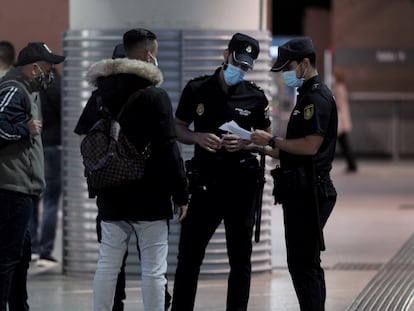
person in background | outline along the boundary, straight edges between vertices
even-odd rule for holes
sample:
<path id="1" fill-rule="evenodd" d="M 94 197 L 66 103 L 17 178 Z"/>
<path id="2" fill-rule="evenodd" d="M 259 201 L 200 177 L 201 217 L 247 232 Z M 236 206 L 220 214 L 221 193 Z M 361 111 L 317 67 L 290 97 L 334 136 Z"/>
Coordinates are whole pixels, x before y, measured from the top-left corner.
<path id="1" fill-rule="evenodd" d="M 5 75 L 0 84 L 0 139 L 2 143 L 0 147 L 0 287 L 0 311 L 12 310 L 24 311 L 29 310 L 27 290 L 27 273 L 31 256 L 31 240 L 29 228 L 29 222 L 32 216 L 34 207 L 45 186 L 43 149 L 41 135 L 42 126 L 38 92 L 42 89 L 49 87 L 53 80 L 53 65 L 63 62 L 66 57 L 54 54 L 44 42 L 31 42 L 19 52 L 16 65 Z"/>
<path id="2" fill-rule="evenodd" d="M 14 47 L 12 43 L 8 41 L 0 41 L 0 78 L 2 78 L 12 67 L 14 63 L 15 59 L 15 51 Z"/>
<path id="3" fill-rule="evenodd" d="M 350 111 L 350 107 L 348 99 L 348 92 L 346 84 L 345 73 L 340 68 L 336 67 L 333 72 L 333 82 L 332 91 L 335 97 L 338 113 L 338 142 L 346 162 L 346 173 L 353 173 L 357 172 L 357 167 L 356 160 L 349 141 L 349 134 L 352 129 L 352 123 Z"/>
<path id="4" fill-rule="evenodd" d="M 123 105 L 136 91 L 143 90 L 138 99 L 130 104 L 119 119 L 120 126 L 127 137 L 140 151 L 149 141 L 151 145 L 151 155 L 147 163 L 145 174 L 142 179 L 126 186 L 109 188 L 102 191 L 91 190 L 96 193 L 101 232 L 100 255 L 94 279 L 94 311 L 112 310 L 116 285 L 121 266 L 131 237 L 136 235 L 141 264 L 142 294 L 144 310 L 165 310 L 165 302 L 168 243 L 168 226 L 174 212 L 180 211 L 179 222 L 186 216 L 188 197 L 187 181 L 182 160 L 177 144 L 170 99 L 167 93 L 159 87 L 163 80 L 162 72 L 157 68 L 158 41 L 155 34 L 147 29 L 131 29 L 123 35 L 123 44 L 127 58 L 105 59 L 92 65 L 88 71 L 88 81 L 98 89 L 91 96 L 100 97 L 101 106 L 112 116 L 117 116 Z"/>
<path id="5" fill-rule="evenodd" d="M 62 152 L 61 141 L 61 76 L 55 67 L 52 72 L 54 76 L 53 83 L 47 88 L 39 91 L 43 124 L 42 131 L 42 138 L 45 162 L 45 173 L 46 187 L 41 197 L 43 204 L 42 214 L 39 231 L 40 204 L 36 204 L 33 212 L 33 216 L 30 223 L 30 228 L 32 240 L 32 259 L 36 260 L 36 266 L 50 268 L 57 266 L 57 259 L 52 256 L 55 241 L 58 218 L 59 201 L 61 192 Z"/>
<path id="6" fill-rule="evenodd" d="M 264 131 L 258 130 L 254 131 L 251 137 L 252 142 L 257 145 L 265 146 L 267 154 L 280 159 L 280 167 L 272 171 L 275 184 L 275 201 L 282 204 L 283 209 L 288 268 L 299 303 L 301 311 L 325 311 L 326 290 L 324 272 L 321 266 L 321 251 L 325 250 L 322 231 L 335 205 L 337 195 L 330 176 L 337 138 L 337 114 L 335 101 L 331 92 L 321 79 L 316 68 L 316 54 L 312 41 L 309 37 L 300 37 L 288 41 L 278 48 L 278 57 L 270 71 L 280 72 L 285 83 L 291 87 L 297 87 L 298 93 L 296 104 L 292 111 L 287 127 L 286 138 L 272 135 Z"/>
<path id="7" fill-rule="evenodd" d="M 253 69 L 254 63 L 259 54 L 259 44 L 256 39 L 241 33 L 236 33 L 232 37 L 223 53 L 224 63 L 213 74 L 196 78 L 188 82 L 183 91 L 176 112 L 176 125 L 178 140 L 184 144 L 195 145 L 194 157 L 191 161 L 191 176 L 198 176 L 190 181 L 192 192 L 188 214 L 182 223 L 178 252 L 178 262 L 175 276 L 172 307 L 172 311 L 189 311 L 194 309 L 198 278 L 207 245 L 219 225 L 223 220 L 226 233 L 226 242 L 230 268 L 228 283 L 226 310 L 231 311 L 247 310 L 250 290 L 251 270 L 252 237 L 255 218 L 255 199 L 257 195 L 257 185 L 259 178 L 259 165 L 255 154 L 245 148 L 250 142 L 219 128 L 226 122 L 234 121 L 243 128 L 249 131 L 253 128 L 262 129 L 270 132 L 269 103 L 262 89 L 253 83 L 243 79 L 246 72 Z M 194 124 L 194 129 L 189 127 Z"/>

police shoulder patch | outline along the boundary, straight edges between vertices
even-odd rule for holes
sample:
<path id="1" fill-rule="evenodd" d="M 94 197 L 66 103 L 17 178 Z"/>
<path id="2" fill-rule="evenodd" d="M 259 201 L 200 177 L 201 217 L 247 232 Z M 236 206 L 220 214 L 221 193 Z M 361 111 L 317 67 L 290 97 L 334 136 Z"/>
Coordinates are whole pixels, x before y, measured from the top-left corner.
<path id="1" fill-rule="evenodd" d="M 263 92 L 263 89 L 254 82 L 253 81 L 249 81 L 249 85 L 254 87 L 254 88 L 259 90 Z"/>
<path id="2" fill-rule="evenodd" d="M 307 120 L 311 119 L 314 113 L 314 105 L 312 104 L 305 106 L 304 111 L 304 119 Z"/>

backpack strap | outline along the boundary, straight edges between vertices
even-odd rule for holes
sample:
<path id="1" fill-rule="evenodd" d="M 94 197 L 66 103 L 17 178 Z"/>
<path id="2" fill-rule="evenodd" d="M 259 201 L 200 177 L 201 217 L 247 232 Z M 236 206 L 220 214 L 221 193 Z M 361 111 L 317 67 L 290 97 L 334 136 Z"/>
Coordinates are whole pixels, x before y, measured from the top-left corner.
<path id="1" fill-rule="evenodd" d="M 128 107 L 138 98 L 141 96 L 144 91 L 150 87 L 149 85 L 148 87 L 141 89 L 137 91 L 130 95 L 128 99 L 124 105 L 122 107 L 116 118 L 117 122 L 119 120 L 122 114 L 126 109 Z"/>

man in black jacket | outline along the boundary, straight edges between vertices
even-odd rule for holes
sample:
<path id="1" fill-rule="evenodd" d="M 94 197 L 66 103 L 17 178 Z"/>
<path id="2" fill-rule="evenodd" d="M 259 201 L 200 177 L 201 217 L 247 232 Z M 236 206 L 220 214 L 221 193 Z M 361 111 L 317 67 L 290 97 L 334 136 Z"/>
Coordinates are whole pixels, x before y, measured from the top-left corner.
<path id="1" fill-rule="evenodd" d="M 151 155 L 143 178 L 132 184 L 97 192 L 98 217 L 101 219 L 102 239 L 100 246 L 100 255 L 94 280 L 94 310 L 111 310 L 118 273 L 131 236 L 136 234 L 141 259 L 142 287 L 144 310 L 164 310 L 168 244 L 168 221 L 172 218 L 173 210 L 171 199 L 180 210 L 179 222 L 185 216 L 188 199 L 187 182 L 183 165 L 176 140 L 171 102 L 167 93 L 159 87 L 163 80 L 162 74 L 155 64 L 158 46 L 155 34 L 145 29 L 134 29 L 124 33 L 123 42 L 127 58 L 119 59 L 106 59 L 93 64 L 88 72 L 88 81 L 98 88 L 94 95 L 100 97 L 101 104 L 112 116 L 116 116 L 131 95 L 140 90 L 144 89 L 140 97 L 125 110 L 119 120 L 122 129 L 127 137 L 139 150 L 149 142 L 151 143 Z"/>

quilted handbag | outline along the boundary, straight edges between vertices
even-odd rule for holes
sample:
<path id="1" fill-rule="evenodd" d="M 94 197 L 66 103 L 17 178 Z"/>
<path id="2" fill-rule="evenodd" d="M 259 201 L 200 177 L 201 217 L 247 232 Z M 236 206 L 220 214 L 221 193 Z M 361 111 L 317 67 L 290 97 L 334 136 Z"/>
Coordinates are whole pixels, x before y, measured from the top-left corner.
<path id="1" fill-rule="evenodd" d="M 119 114 L 116 120 L 112 118 L 103 118 L 96 122 L 94 126 L 89 131 L 81 143 L 80 149 L 85 170 L 85 175 L 89 187 L 96 190 L 113 187 L 118 187 L 140 179 L 144 174 L 147 161 L 151 153 L 151 147 L 149 142 L 142 150 L 137 150 L 136 148 L 123 133 L 118 120 L 125 107 L 132 101 L 128 100 Z M 137 97 L 135 93 L 135 96 L 131 96 L 135 101 Z"/>

